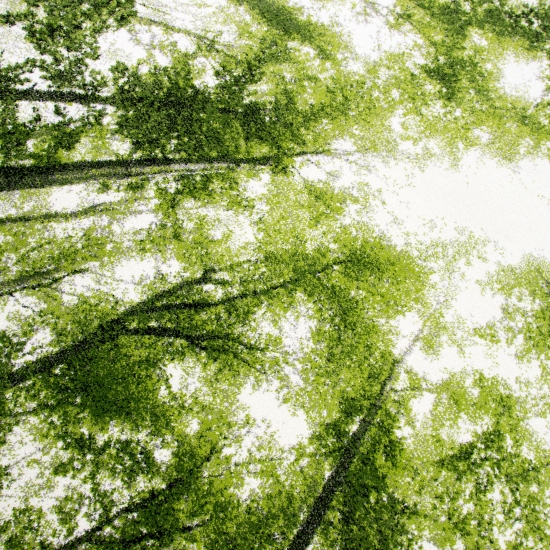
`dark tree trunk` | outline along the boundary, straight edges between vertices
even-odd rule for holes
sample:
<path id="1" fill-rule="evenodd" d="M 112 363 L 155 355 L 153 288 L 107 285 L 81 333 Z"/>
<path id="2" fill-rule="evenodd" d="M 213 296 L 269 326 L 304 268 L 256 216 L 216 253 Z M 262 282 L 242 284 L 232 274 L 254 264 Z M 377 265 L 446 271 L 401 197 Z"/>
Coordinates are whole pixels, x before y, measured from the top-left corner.
<path id="1" fill-rule="evenodd" d="M 180 172 L 203 172 L 208 169 L 217 170 L 244 165 L 259 166 L 270 166 L 279 158 L 276 154 L 256 157 L 198 157 L 181 159 L 167 158 L 139 158 L 119 160 L 83 161 L 68 163 L 44 165 L 14 165 L 0 166 L 0 192 L 33 188 L 44 188 L 53 186 L 68 185 L 97 179 L 113 177 L 130 177 L 157 173 Z M 304 150 L 292 152 L 293 157 L 324 154 L 328 151 L 310 151 Z"/>
<path id="2" fill-rule="evenodd" d="M 370 428 L 375 421 L 378 413 L 384 404 L 388 393 L 401 365 L 410 353 L 423 332 L 423 327 L 415 336 L 407 349 L 400 358 L 394 360 L 388 375 L 382 384 L 377 398 L 361 419 L 358 426 L 349 438 L 336 465 L 323 485 L 322 489 L 315 499 L 307 516 L 302 522 L 287 549 L 288 550 L 306 550 L 312 542 L 336 494 L 341 490 L 345 483 L 347 474 L 351 467 Z"/>
<path id="3" fill-rule="evenodd" d="M 83 105 L 114 105 L 114 98 L 111 96 L 106 96 L 98 94 L 86 94 L 81 92 L 54 90 L 42 90 L 34 88 L 11 88 L 3 91 L 0 95 L 0 100 L 10 99 L 17 101 L 31 101 L 61 103 L 77 103 Z"/>

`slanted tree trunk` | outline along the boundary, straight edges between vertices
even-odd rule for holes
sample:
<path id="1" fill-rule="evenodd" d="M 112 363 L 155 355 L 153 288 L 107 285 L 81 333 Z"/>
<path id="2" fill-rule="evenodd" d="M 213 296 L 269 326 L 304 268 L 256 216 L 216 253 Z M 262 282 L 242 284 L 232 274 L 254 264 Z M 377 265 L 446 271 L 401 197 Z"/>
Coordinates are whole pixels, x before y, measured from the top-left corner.
<path id="1" fill-rule="evenodd" d="M 89 94 L 73 91 L 51 90 L 44 90 L 33 88 L 12 88 L 3 91 L 0 95 L 0 100 L 10 99 L 13 101 L 31 101 L 42 102 L 65 103 L 77 103 L 83 105 L 114 105 L 114 99 L 110 96 L 95 94 Z"/>
<path id="2" fill-rule="evenodd" d="M 408 347 L 402 355 L 394 360 L 390 368 L 388 375 L 383 382 L 376 399 L 361 419 L 358 426 L 352 433 L 348 440 L 336 465 L 326 480 L 320 492 L 315 499 L 306 517 L 302 522 L 286 550 L 306 550 L 312 542 L 336 494 L 341 490 L 345 483 L 347 474 L 358 454 L 361 446 L 370 428 L 375 421 L 378 413 L 386 401 L 388 393 L 398 373 L 400 367 L 411 352 L 424 331 L 424 325 L 414 337 Z"/>
<path id="3" fill-rule="evenodd" d="M 131 177 L 170 173 L 199 172 L 203 173 L 209 170 L 222 170 L 227 167 L 250 166 L 271 166 L 279 160 L 280 156 L 274 155 L 251 157 L 215 157 L 199 156 L 192 158 L 139 158 L 119 160 L 85 161 L 45 165 L 33 165 L 29 166 L 15 165 L 0 166 L 0 192 L 27 189 L 35 189 L 72 184 L 113 177 Z M 293 152 L 291 157 L 328 154 L 329 150 L 302 150 Z"/>
<path id="4" fill-rule="evenodd" d="M 79 219 L 99 213 L 112 211 L 123 204 L 122 200 L 107 202 L 94 204 L 80 209 L 66 212 L 64 211 L 49 212 L 38 214 L 32 214 L 10 215 L 0 218 L 0 227 L 13 224 L 26 223 L 34 223 L 39 222 L 44 223 L 52 221 L 61 221 Z"/>

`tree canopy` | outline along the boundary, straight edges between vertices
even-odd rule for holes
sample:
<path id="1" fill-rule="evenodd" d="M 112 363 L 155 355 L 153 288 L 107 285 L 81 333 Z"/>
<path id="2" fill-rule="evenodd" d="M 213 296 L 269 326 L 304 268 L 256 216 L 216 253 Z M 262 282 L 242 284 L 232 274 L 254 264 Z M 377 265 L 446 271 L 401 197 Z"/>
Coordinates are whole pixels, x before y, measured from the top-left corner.
<path id="1" fill-rule="evenodd" d="M 395 242 L 371 221 L 373 196 L 362 165 L 370 155 L 420 164 L 436 155 L 453 163 L 467 150 L 480 149 L 504 162 L 548 153 L 548 101 L 513 96 L 502 87 L 500 64 L 507 55 L 543 62 L 548 54 L 548 8 L 546 4 L 400 0 L 389 9 L 364 1 L 346 7 L 359 25 L 377 19 L 409 45 L 364 56 L 340 21 L 319 16 L 340 3 L 326 0 L 300 4 L 281 0 L 232 0 L 225 2 L 177 2 L 172 6 L 127 0 L 30 1 L 9 3 L 0 16 L 3 31 L 17 38 L 21 50 L 5 48 L 0 59 L 0 502 L 0 542 L 6 549 L 84 549 L 413 548 L 546 548 L 549 542 L 549 447 L 530 426 L 532 396 L 540 399 L 536 414 L 546 418 L 550 410 L 540 389 L 524 380 L 519 390 L 501 378 L 472 367 L 434 382 L 408 365 L 413 349 L 436 355 L 446 341 L 461 347 L 473 339 L 514 346 L 519 356 L 542 364 L 540 381 L 547 383 L 549 267 L 537 257 L 498 269 L 485 285 L 503 298 L 502 317 L 468 332 L 449 312 L 463 266 L 482 253 L 480 240 L 464 234 L 451 241 Z M 268 392 L 305 424 L 307 434 L 292 444 L 281 441 L 274 429 L 262 428 L 243 402 L 247 392 Z M 403 353 L 401 321 L 416 318 L 417 331 Z M 421 395 L 432 397 L 432 411 L 419 422 L 413 408 Z M 358 177 L 343 184 L 335 174 L 343 164 Z M 124 53 L 112 46 L 118 41 L 130 44 Z M 57 206 L 64 196 L 71 209 Z"/>

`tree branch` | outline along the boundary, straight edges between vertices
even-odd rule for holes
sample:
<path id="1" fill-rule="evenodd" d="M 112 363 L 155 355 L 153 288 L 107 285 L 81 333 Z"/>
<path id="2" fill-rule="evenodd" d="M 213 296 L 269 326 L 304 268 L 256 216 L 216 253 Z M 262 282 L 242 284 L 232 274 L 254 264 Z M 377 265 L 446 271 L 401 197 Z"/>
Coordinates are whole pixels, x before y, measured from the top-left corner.
<path id="1" fill-rule="evenodd" d="M 150 336 L 162 338 L 167 338 L 182 339 L 192 344 L 213 340 L 222 340 L 232 336 L 228 334 L 219 334 L 211 333 L 205 334 L 187 333 L 176 328 L 168 327 L 146 326 L 148 327 L 125 328 L 122 333 L 125 334 L 140 336 Z"/>
<path id="2" fill-rule="evenodd" d="M 83 105 L 108 105 L 115 106 L 114 98 L 111 96 L 106 96 L 98 94 L 87 94 L 73 91 L 53 90 L 42 90 L 34 88 L 11 88 L 7 89 L 3 89 L 0 95 L 0 101 L 10 100 L 13 101 L 31 101 L 42 102 L 65 103 L 77 103 Z"/>
<path id="3" fill-rule="evenodd" d="M 226 297 L 216 301 L 200 301 L 188 303 L 178 303 L 170 304 L 170 303 L 152 307 L 148 310 L 151 313 L 176 311 L 191 310 L 203 310 L 229 304 L 243 299 L 262 297 L 291 284 L 296 280 L 287 280 L 268 287 Z"/>
<path id="4" fill-rule="evenodd" d="M 168 498 L 169 494 L 186 485 L 189 481 L 193 473 L 200 471 L 214 456 L 218 447 L 214 446 L 202 462 L 190 471 L 180 474 L 174 478 L 162 488 L 154 489 L 140 498 L 122 507 L 105 517 L 96 525 L 84 533 L 56 547 L 56 550 L 77 550 L 81 544 L 90 543 L 101 540 L 101 532 L 118 519 L 126 515 L 137 513 L 153 506 L 157 506 Z M 185 526 L 181 529 L 189 532 L 207 523 L 208 519 L 202 522 Z"/>
<path id="5" fill-rule="evenodd" d="M 65 212 L 49 212 L 35 215 L 27 214 L 8 216 L 0 218 L 0 226 L 18 223 L 24 223 L 43 222 L 69 220 L 74 219 L 79 219 L 89 215 L 113 210 L 115 204 L 119 204 L 123 201 L 118 201 L 114 202 L 108 202 L 91 205 L 75 211 Z"/>
<path id="6" fill-rule="evenodd" d="M 140 336 L 150 336 L 164 338 L 171 338 L 182 339 L 193 345 L 198 349 L 207 353 L 214 351 L 230 354 L 250 368 L 264 375 L 268 374 L 265 371 L 253 365 L 244 357 L 236 351 L 227 345 L 227 343 L 233 343 L 245 349 L 253 351 L 263 351 L 263 348 L 235 339 L 231 334 L 206 334 L 186 333 L 174 328 L 164 327 L 150 327 L 125 329 L 124 334 Z M 217 347 L 203 344 L 209 342 L 220 342 L 223 346 Z"/>
<path id="7" fill-rule="evenodd" d="M 181 291 L 187 287 L 204 284 L 210 281 L 212 276 L 217 270 L 213 268 L 205 269 L 201 276 L 192 280 L 187 279 L 168 288 L 126 309 L 116 317 L 101 324 L 83 338 L 56 351 L 28 362 L 17 369 L 7 374 L 7 381 L 10 387 L 16 387 L 31 379 L 34 375 L 50 372 L 59 365 L 65 363 L 74 357 L 115 339 L 127 329 L 123 324 L 133 316 L 143 313 L 147 313 L 148 309 L 157 301 Z"/>
<path id="8" fill-rule="evenodd" d="M 39 276 L 36 274 L 32 274 L 28 276 L 22 277 L 0 284 L 0 289 L 4 286 L 4 290 L 0 290 L 0 296 L 13 296 L 16 292 L 20 292 L 24 290 L 36 290 L 50 287 L 68 277 L 79 274 L 86 273 L 88 270 L 84 268 L 80 268 L 57 276 L 49 279 L 32 283 L 32 280 Z M 45 275 L 54 271 L 54 268 L 40 272 L 36 272 L 41 275 Z"/>

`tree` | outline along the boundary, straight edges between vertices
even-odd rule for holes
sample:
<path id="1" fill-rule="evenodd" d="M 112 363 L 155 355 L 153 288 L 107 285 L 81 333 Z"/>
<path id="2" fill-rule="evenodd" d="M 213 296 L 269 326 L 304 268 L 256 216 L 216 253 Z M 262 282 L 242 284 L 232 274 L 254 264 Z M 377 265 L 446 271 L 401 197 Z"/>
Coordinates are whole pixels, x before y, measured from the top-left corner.
<path id="1" fill-rule="evenodd" d="M 418 345 L 434 353 L 445 338 L 461 339 L 437 299 L 442 286 L 477 249 L 473 240 L 398 246 L 368 223 L 368 192 L 334 188 L 332 177 L 304 177 L 306 160 L 337 158 L 335 139 L 352 140 L 356 150 L 395 153 L 399 139 L 438 139 L 449 154 L 481 143 L 474 131 L 490 125 L 489 151 L 509 161 L 513 145 L 532 138 L 531 152 L 545 151 L 544 109 L 508 98 L 484 63 L 502 46 L 529 56 L 544 51 L 545 8 L 491 4 L 399 3 L 391 25 L 424 40 L 425 58 L 411 65 L 412 52 L 387 53 L 375 62 L 359 58 L 343 31 L 282 0 L 235 0 L 216 12 L 219 30 L 181 28 L 154 6 L 95 1 L 78 10 L 71 2 L 33 2 L 3 14 L 2 23 L 20 28 L 36 51 L 32 59 L 2 64 L 2 192 L 0 298 L 7 319 L 0 336 L 1 499 L 0 539 L 5 548 L 306 548 L 418 548 L 421 543 L 478 548 L 480 532 L 491 549 L 506 535 L 511 547 L 544 546 L 547 539 L 547 450 L 528 425 L 529 387 L 519 396 L 503 380 L 473 371 L 432 384 L 405 367 L 396 346 L 399 318 L 414 313 L 427 327 Z M 261 436 L 240 398 L 245 388 L 268 388 L 307 420 L 309 435 L 288 449 L 269 430 Z M 142 61 L 111 60 L 107 71 L 94 68 L 105 33 L 118 29 L 139 36 L 140 28 L 153 29 L 162 37 L 148 44 Z M 424 424 L 417 424 L 411 409 L 415 396 L 434 394 L 434 409 Z M 72 211 L 51 206 L 64 189 L 72 199 Z M 474 31 L 491 38 L 487 48 L 472 48 Z M 464 417 L 472 428 L 465 441 L 456 431 Z M 544 348 L 544 331 L 536 321 L 536 350 Z M 399 112 L 405 120 L 400 138 L 392 128 Z M 302 340 L 292 342 L 295 325 L 308 327 Z M 116 153 L 115 137 L 126 139 L 130 150 Z M 125 280 L 118 270 L 129 262 L 135 272 Z M 500 325 L 512 335 L 518 332 L 506 316 Z M 505 143 L 511 122 L 522 131 Z M 41 71 L 40 86 L 32 86 L 33 70 Z M 178 34 L 190 40 L 189 48 L 177 44 Z M 494 339 L 494 326 L 477 333 Z M 150 268 L 147 275 L 136 276 L 142 263 Z"/>
<path id="2" fill-rule="evenodd" d="M 547 39 L 548 11 L 545 3 L 536 4 L 483 1 L 478 2 L 414 1 L 397 2 L 395 9 L 385 15 L 391 28 L 402 32 L 415 43 L 404 52 L 391 53 L 387 62 L 377 62 L 390 76 L 378 92 L 389 99 L 399 116 L 401 137 L 420 148 L 420 155 L 445 153 L 459 159 L 464 152 L 473 148 L 484 150 L 499 159 L 512 162 L 526 154 L 547 155 L 548 103 L 546 95 L 534 101 L 505 93 L 501 84 L 502 69 L 510 59 L 535 61 L 544 66 L 547 61 Z M 375 3 L 364 2 L 364 11 L 369 14 L 375 13 Z M 391 101 L 391 89 L 398 90 Z"/>
<path id="3" fill-rule="evenodd" d="M 54 58 L 31 63 L 32 67 L 39 66 L 50 87 L 45 90 L 25 86 L 29 65 L 6 66 L 6 86 L 3 95 L 11 106 L 4 124 L 13 127 L 6 137 L 5 163 L 30 158 L 35 162 L 50 164 L 59 158 L 60 151 L 71 151 L 85 133 L 102 124 L 108 105 L 116 107 L 116 131 L 132 143 L 131 153 L 146 157 L 197 158 L 230 158 L 267 154 L 279 156 L 294 154 L 311 143 L 311 134 L 315 133 L 317 150 L 321 146 L 320 132 L 327 134 L 326 125 L 348 114 L 350 103 L 350 76 L 344 77 L 337 55 L 337 35 L 323 26 L 300 19 L 298 11 L 273 1 L 268 10 L 252 5 L 267 27 L 252 44 L 228 50 L 210 42 L 198 41 L 193 52 L 183 52 L 170 45 L 163 49 L 173 59 L 165 68 L 149 61 L 130 68 L 120 61 L 111 67 L 111 78 L 89 67 L 89 61 L 99 57 L 97 39 L 101 32 L 130 20 L 134 13 L 129 4 L 103 6 L 92 16 L 93 6 L 73 20 L 71 10 L 50 7 L 45 20 L 37 19 L 34 9 L 4 15 L 4 21 L 11 25 L 24 20 L 28 40 L 38 48 L 40 54 Z M 15 103 L 22 100 L 52 103 L 59 122 L 43 126 L 38 114 L 27 123 L 16 122 Z M 193 63 L 206 56 L 218 83 L 212 88 L 196 85 L 197 69 Z M 313 72 L 309 69 L 313 57 L 301 46 L 288 41 L 292 38 L 313 45 L 322 52 Z M 68 114 L 65 103 L 77 103 L 83 107 L 83 113 L 77 118 Z M 67 57 L 61 65 L 57 60 L 63 51 L 76 52 L 70 68 Z M 32 152 L 24 152 L 24 145 L 35 134 L 40 137 Z M 267 94 L 253 93 L 252 88 L 268 86 Z M 67 31 L 75 25 L 83 30 L 69 37 Z M 62 25 L 65 17 L 71 20 L 70 25 Z M 114 93 L 104 93 L 108 87 L 114 88 Z M 278 71 L 284 72 L 285 76 L 274 77 Z M 40 39 L 44 33 L 48 34 L 48 41 Z"/>
<path id="4" fill-rule="evenodd" d="M 2 68 L 2 88 L 0 94 L 3 103 L 2 114 L 2 155 L 4 163 L 25 157 L 26 143 L 36 131 L 49 137 L 42 151 L 34 154 L 34 161 L 51 162 L 59 150 L 73 149 L 86 130 L 99 123 L 105 114 L 104 110 L 90 109 L 78 118 L 73 117 L 60 105 L 54 106 L 54 114 L 61 120 L 40 126 L 41 116 L 37 110 L 29 123 L 22 123 L 17 120 L 16 100 L 18 87 L 29 83 L 31 74 L 36 72 L 55 89 L 77 91 L 87 94 L 95 94 L 105 86 L 105 79 L 97 70 L 90 68 L 90 62 L 99 59 L 98 37 L 107 30 L 120 27 L 134 15 L 133 1 L 112 3 L 100 0 L 89 3 L 83 10 L 70 1 L 51 3 L 38 1 L 28 2 L 25 9 L 2 14 L 2 23 L 11 27 L 22 23 L 26 38 L 36 50 L 37 56 Z M 22 94 L 40 93 L 33 89 L 36 84 Z"/>
<path id="5" fill-rule="evenodd" d="M 288 376 L 281 367 L 284 356 L 277 339 L 266 334 L 264 343 L 248 327 L 260 307 L 275 320 L 293 307 L 297 300 L 315 302 L 319 335 L 325 342 L 326 376 L 332 371 L 341 378 L 331 389 L 331 394 L 340 393 L 352 402 L 357 391 L 360 396 L 381 375 L 375 365 L 376 345 L 384 342 L 384 331 L 365 309 L 366 304 L 374 311 L 381 308 L 394 315 L 414 302 L 413 294 L 421 289 L 423 275 L 419 272 L 417 281 L 411 277 L 415 269 L 413 260 L 378 239 L 357 240 L 344 230 L 332 235 L 332 243 L 323 241 L 308 251 L 299 241 L 286 251 L 269 247 L 269 239 L 281 240 L 277 223 L 288 225 L 288 218 L 266 220 L 263 258 L 206 271 L 195 280 L 188 279 L 167 288 L 124 310 L 116 318 L 111 317 L 80 337 L 75 314 L 70 316 L 75 341 L 23 364 L 8 374 L 10 402 L 24 407 L 21 412 L 39 421 L 33 430 L 36 437 L 55 448 L 57 439 L 68 457 L 55 467 L 54 472 L 63 472 L 64 464 L 85 460 L 91 470 L 82 475 L 94 475 L 96 460 L 106 476 L 104 460 L 116 465 L 117 461 L 104 455 L 110 450 L 78 434 L 78 426 L 86 425 L 89 433 L 103 433 L 113 421 L 139 432 L 146 428 L 153 436 L 166 438 L 173 428 L 169 418 L 178 412 L 183 396 L 173 395 L 173 405 L 155 397 L 165 376 L 158 371 L 158 364 L 194 357 L 216 379 L 217 393 L 223 388 L 225 408 L 232 410 L 227 401 L 249 379 L 276 378 L 289 387 Z M 312 411 L 321 406 L 322 391 L 328 397 L 323 377 L 314 364 L 305 363 L 303 375 L 316 378 L 321 387 L 313 386 L 300 396 Z M 374 365 L 363 385 L 358 377 L 356 357 L 351 353 L 364 355 L 367 350 L 356 350 L 357 341 L 369 346 L 369 360 Z M 110 495 L 98 487 L 91 498 L 107 518 L 121 517 L 117 510 L 107 512 Z M 312 197 L 312 204 L 303 204 L 304 215 L 312 216 L 316 202 L 326 208 L 327 193 L 319 190 Z M 226 291 L 217 300 L 205 297 L 204 284 L 213 284 Z M 207 541 L 220 527 L 218 520 L 200 526 Z M 212 506 L 230 506 L 231 499 L 217 492 Z M 342 332 L 329 339 L 334 322 L 342 326 Z M 298 237 L 305 235 L 299 219 L 294 221 Z M 128 483 L 136 483 L 134 470 L 127 469 Z M 174 536 L 175 524 L 163 533 L 163 537 Z M 87 539 L 102 537 L 97 527 Z M 234 505 L 230 517 L 238 513 L 243 505 Z M 355 379 L 357 388 L 350 391 L 348 381 Z M 190 526 L 194 521 L 187 514 L 183 523 Z M 127 397 L 121 400 L 121 387 L 127 388 Z M 159 523 L 147 534 L 154 538 Z M 16 534 L 5 539 L 12 545 Z M 54 428 L 57 423 L 64 428 L 61 433 Z M 60 503 L 61 509 L 67 509 L 70 503 Z M 30 506 L 21 520 L 33 511 Z M 47 419 L 56 418 L 54 427 Z M 99 312 L 96 305 L 93 310 L 97 318 Z M 88 324 L 90 318 L 81 310 Z M 30 410 L 27 403 L 37 403 Z M 57 309 L 56 322 L 62 313 Z M 16 524 L 15 532 L 24 527 Z M 274 216 L 284 214 L 277 209 Z M 359 295 L 352 299 L 354 289 Z M 307 186 L 302 192 L 312 192 Z M 281 254 L 287 260 L 281 264 Z M 132 530 L 138 529 L 134 520 Z"/>
<path id="6" fill-rule="evenodd" d="M 390 361 L 389 371 L 372 403 L 360 419 L 357 427 L 353 432 L 344 447 L 338 462 L 326 480 L 321 491 L 315 500 L 306 518 L 302 523 L 288 548 L 292 550 L 307 549 L 313 540 L 329 509 L 336 494 L 341 491 L 345 484 L 345 480 L 353 466 L 362 445 L 380 410 L 384 405 L 386 395 L 389 391 L 394 380 L 398 376 L 397 369 L 406 357 L 407 351 L 401 358 Z M 412 346 L 417 338 L 415 338 L 409 348 L 408 352 L 412 351 Z M 352 489 L 356 490 L 358 486 L 354 485 Z"/>
<path id="7" fill-rule="evenodd" d="M 544 34 L 545 8 L 488 4 L 448 7 L 446 3 L 407 3 L 397 6 L 393 26 L 401 31 L 418 33 L 424 50 L 386 55 L 375 63 L 362 62 L 362 75 L 348 67 L 357 62 L 350 45 L 335 31 L 278 0 L 271 2 L 234 2 L 247 10 L 250 22 L 243 23 L 229 6 L 226 19 L 243 38 L 230 45 L 218 38 L 180 30 L 195 42 L 189 51 L 179 49 L 174 42 L 179 30 L 161 20 L 138 16 L 130 3 L 94 6 L 74 17 L 64 3 L 45 9 L 43 18 L 37 17 L 39 3 L 29 9 L 4 15 L 4 22 L 10 25 L 23 21 L 27 39 L 38 49 L 39 58 L 4 66 L 4 122 L 5 164 L 31 159 L 34 163 L 51 164 L 66 158 L 80 141 L 90 137 L 97 143 L 114 132 L 131 143 L 130 156 L 196 159 L 228 159 L 265 155 L 283 157 L 305 151 L 327 151 L 335 138 L 349 138 L 365 151 L 391 147 L 391 139 L 385 138 L 396 115 L 402 120 L 403 138 L 415 141 L 431 139 L 448 153 L 459 154 L 463 147 L 483 147 L 502 157 L 514 159 L 514 151 L 544 152 L 548 138 L 546 131 L 547 104 L 544 99 L 535 104 L 505 95 L 499 86 L 499 67 L 505 55 L 545 56 Z M 120 61 L 101 73 L 89 64 L 99 57 L 98 39 L 102 33 L 127 23 L 136 34 L 140 25 L 155 26 L 166 35 L 155 48 L 170 62 L 161 66 L 152 55 L 132 67 Z M 33 101 L 35 115 L 22 122 L 16 108 L 20 100 Z M 39 67 L 48 89 L 27 86 L 34 66 Z M 38 108 L 39 102 L 54 109 L 49 123 Z M 114 124 L 106 119 L 106 106 L 116 107 Z M 204 76 L 209 70 L 211 84 L 198 83 Z M 83 29 L 68 34 L 72 27 Z"/>
<path id="8" fill-rule="evenodd" d="M 518 265 L 501 265 L 499 270 L 487 280 L 485 286 L 486 290 L 500 294 L 504 299 L 501 318 L 483 327 L 479 327 L 479 333 L 490 342 L 497 343 L 503 340 L 509 345 L 517 345 L 517 356 L 521 361 L 537 360 L 545 369 L 548 359 L 548 280 L 548 263 L 544 258 L 531 255 L 524 257 Z"/>
<path id="9" fill-rule="evenodd" d="M 461 543 L 466 547 L 479 547 L 480 538 L 489 549 L 501 547 L 500 538 L 504 538 L 511 547 L 531 546 L 543 549 L 548 539 L 547 515 L 548 511 L 544 498 L 537 496 L 546 491 L 548 475 L 548 449 L 525 421 L 529 414 L 532 396 L 521 396 L 501 379 L 474 370 L 449 376 L 435 390 L 434 412 L 420 427 L 414 436 L 417 444 L 409 448 L 414 453 L 403 456 L 401 486 L 396 493 L 402 498 L 411 488 L 415 495 L 409 502 L 418 510 L 409 517 L 416 532 L 428 532 L 430 540 L 443 547 Z M 452 435 L 460 430 L 460 424 L 467 426 L 467 432 L 462 441 L 456 441 Z"/>

